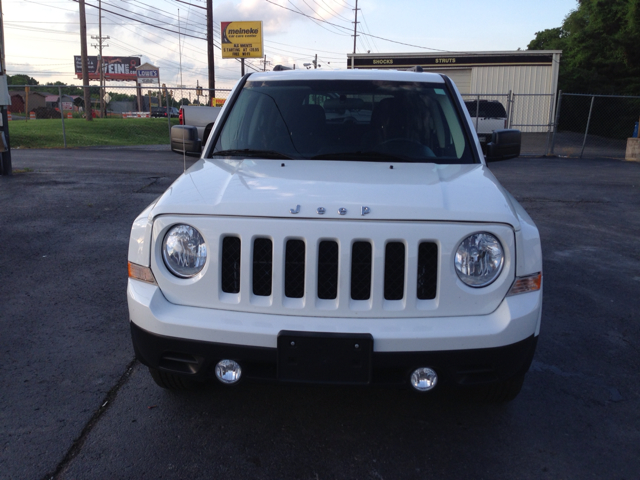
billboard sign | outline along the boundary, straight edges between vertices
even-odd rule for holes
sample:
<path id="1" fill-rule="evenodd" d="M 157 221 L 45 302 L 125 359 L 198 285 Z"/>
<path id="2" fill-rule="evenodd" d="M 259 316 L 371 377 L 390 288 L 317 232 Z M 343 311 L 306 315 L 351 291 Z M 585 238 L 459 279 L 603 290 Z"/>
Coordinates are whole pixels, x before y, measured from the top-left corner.
<path id="1" fill-rule="evenodd" d="M 240 22 L 221 22 L 221 44 L 222 58 L 263 58 L 263 30 L 261 21 L 242 21 Z"/>
<path id="2" fill-rule="evenodd" d="M 103 68 L 105 80 L 123 80 L 136 81 L 137 77 L 136 73 L 136 69 L 140 64 L 140 57 L 127 57 L 103 56 Z M 87 60 L 89 80 L 100 80 L 98 56 L 88 56 Z M 75 70 L 77 78 L 82 79 L 82 67 L 81 56 L 74 56 Z"/>

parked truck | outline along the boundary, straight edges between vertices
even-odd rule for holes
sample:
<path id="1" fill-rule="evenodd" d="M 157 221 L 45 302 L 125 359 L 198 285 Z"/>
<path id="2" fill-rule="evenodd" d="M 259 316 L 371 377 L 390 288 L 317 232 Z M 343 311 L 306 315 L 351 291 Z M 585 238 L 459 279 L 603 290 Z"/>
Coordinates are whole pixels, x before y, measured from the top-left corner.
<path id="1" fill-rule="evenodd" d="M 179 125 L 172 126 L 171 133 L 171 148 L 174 152 L 190 154 L 199 154 L 206 143 L 215 121 L 222 107 L 194 106 L 188 106 L 184 105 L 180 108 L 179 115 Z"/>
<path id="2" fill-rule="evenodd" d="M 499 101 L 491 100 L 466 100 L 465 105 L 469 113 L 479 139 L 484 154 L 486 155 L 486 146 L 492 139 L 493 131 L 506 129 L 508 125 L 508 116 L 504 106 Z"/>

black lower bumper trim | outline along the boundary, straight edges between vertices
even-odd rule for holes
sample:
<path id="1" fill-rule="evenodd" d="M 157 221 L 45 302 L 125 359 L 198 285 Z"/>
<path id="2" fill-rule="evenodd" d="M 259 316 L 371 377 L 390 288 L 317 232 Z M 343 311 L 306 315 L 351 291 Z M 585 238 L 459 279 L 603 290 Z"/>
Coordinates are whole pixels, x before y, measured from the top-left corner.
<path id="1" fill-rule="evenodd" d="M 371 362 L 371 385 L 409 385 L 410 374 L 418 367 L 431 367 L 438 373 L 439 383 L 457 386 L 485 385 L 505 380 L 526 373 L 531 363 L 536 346 L 538 337 L 533 335 L 523 341 L 502 347 L 466 350 L 418 352 L 373 352 Z M 243 368 L 243 379 L 278 382 L 278 349 L 271 348 L 243 346 L 183 339 L 163 336 L 151 333 L 130 322 L 133 343 L 136 356 L 144 365 L 157 369 L 188 376 L 193 379 L 202 381 L 215 378 L 214 372 L 215 366 L 222 359 L 236 360 Z M 320 383 L 333 383 L 324 381 Z"/>

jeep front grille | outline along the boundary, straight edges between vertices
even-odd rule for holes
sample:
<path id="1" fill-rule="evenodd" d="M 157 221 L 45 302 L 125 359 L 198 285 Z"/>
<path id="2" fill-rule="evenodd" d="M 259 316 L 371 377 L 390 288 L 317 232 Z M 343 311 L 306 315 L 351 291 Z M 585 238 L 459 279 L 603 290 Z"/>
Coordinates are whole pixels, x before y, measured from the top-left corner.
<path id="1" fill-rule="evenodd" d="M 393 328 L 393 318 L 434 318 L 487 314 L 499 307 L 515 277 L 515 233 L 508 225 L 425 221 L 383 221 L 312 218 L 266 218 L 199 215 L 195 216 L 161 215 L 154 222 L 154 233 L 151 266 L 160 289 L 167 300 L 175 305 L 243 312 L 248 314 L 244 321 L 267 328 L 269 321 L 251 314 L 283 315 L 291 317 L 290 329 L 322 328 L 322 318 L 346 318 L 355 322 L 343 324 L 345 329 L 359 331 L 358 320 L 368 318 L 386 319 L 392 323 L 388 327 Z M 489 231 L 500 239 L 506 253 L 504 270 L 496 284 L 482 292 L 483 300 L 479 301 L 479 291 L 462 285 L 455 272 L 453 257 L 461 240 L 477 231 Z M 173 225 L 186 222 L 195 226 L 206 240 L 208 259 L 200 275 L 189 279 L 178 279 L 168 272 L 162 260 L 162 233 Z M 301 318 L 312 318 L 319 323 L 303 326 Z"/>
<path id="2" fill-rule="evenodd" d="M 337 298 L 339 285 L 340 249 L 338 242 L 325 240 L 319 242 L 314 268 L 317 273 L 317 298 L 324 300 L 333 300 Z M 352 243 L 349 266 L 350 288 L 350 296 L 352 300 L 370 300 L 372 292 L 373 246 L 370 241 L 357 241 Z M 303 298 L 305 294 L 305 274 L 308 260 L 305 241 L 300 239 L 288 239 L 285 246 L 283 272 L 285 298 Z M 386 243 L 384 253 L 384 299 L 391 301 L 401 300 L 405 297 L 406 251 L 405 242 L 394 241 Z M 274 271 L 278 273 L 278 266 L 273 265 L 273 243 L 271 239 L 263 238 L 256 238 L 253 243 L 252 260 L 252 294 L 267 297 L 272 294 Z M 429 300 L 436 298 L 438 271 L 438 248 L 435 243 L 422 242 L 418 245 L 417 286 L 416 297 L 420 300 Z M 237 237 L 225 237 L 222 242 L 220 269 L 222 292 L 240 294 L 241 240 Z"/>

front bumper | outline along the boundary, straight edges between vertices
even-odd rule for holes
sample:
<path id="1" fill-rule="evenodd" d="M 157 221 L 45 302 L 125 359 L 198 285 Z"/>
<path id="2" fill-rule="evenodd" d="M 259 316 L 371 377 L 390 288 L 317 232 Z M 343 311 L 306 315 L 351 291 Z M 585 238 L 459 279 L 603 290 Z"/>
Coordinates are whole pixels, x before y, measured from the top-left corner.
<path id="1" fill-rule="evenodd" d="M 365 383 L 376 385 L 408 386 L 411 374 L 417 368 L 427 366 L 437 371 L 440 384 L 464 387 L 489 384 L 505 380 L 526 372 L 531 364 L 538 337 L 532 335 L 526 339 L 511 345 L 493 348 L 469 350 L 422 352 L 372 352 L 370 381 Z M 243 379 L 278 382 L 278 352 L 276 348 L 254 347 L 206 342 L 161 336 L 145 331 L 131 321 L 131 333 L 136 356 L 141 363 L 153 368 L 187 376 L 200 381 L 215 379 L 214 367 L 221 359 L 233 359 L 242 366 Z M 344 381 L 310 381 L 300 383 L 351 384 Z"/>
<path id="2" fill-rule="evenodd" d="M 373 338 L 370 384 L 408 385 L 411 372 L 416 368 L 429 366 L 437 371 L 440 383 L 462 386 L 495 383 L 527 371 L 534 353 L 539 330 L 542 295 L 541 291 L 506 298 L 495 312 L 484 316 L 433 318 L 390 318 L 386 319 L 302 317 L 235 312 L 174 305 L 166 300 L 158 287 L 129 279 L 128 296 L 132 337 L 137 358 L 149 367 L 189 376 L 197 380 L 213 379 L 215 364 L 222 359 L 233 359 L 243 367 L 243 379 L 278 381 L 278 334 L 283 331 L 370 334 Z"/>

